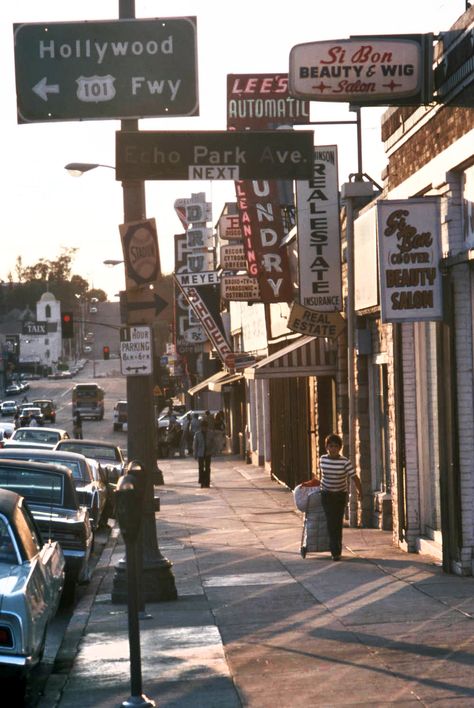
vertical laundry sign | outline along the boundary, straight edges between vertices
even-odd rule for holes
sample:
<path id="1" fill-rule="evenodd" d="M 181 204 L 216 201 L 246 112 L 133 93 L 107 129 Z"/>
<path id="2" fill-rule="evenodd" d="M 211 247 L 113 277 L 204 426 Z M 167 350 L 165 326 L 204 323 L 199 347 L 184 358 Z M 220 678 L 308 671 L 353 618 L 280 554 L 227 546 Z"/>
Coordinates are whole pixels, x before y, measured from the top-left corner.
<path id="1" fill-rule="evenodd" d="M 314 150 L 313 177 L 308 181 L 297 181 L 297 227 L 299 274 L 299 303 L 308 309 L 322 312 L 343 311 L 341 269 L 337 145 L 316 146 Z"/>

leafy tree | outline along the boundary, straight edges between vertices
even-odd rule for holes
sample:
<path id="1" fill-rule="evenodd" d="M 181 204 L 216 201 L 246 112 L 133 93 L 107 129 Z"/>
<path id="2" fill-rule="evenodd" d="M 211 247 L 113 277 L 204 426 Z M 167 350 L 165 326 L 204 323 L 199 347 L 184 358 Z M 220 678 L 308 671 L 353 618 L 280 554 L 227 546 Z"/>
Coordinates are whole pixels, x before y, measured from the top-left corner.
<path id="1" fill-rule="evenodd" d="M 100 302 L 106 302 L 107 300 L 107 294 L 101 289 L 96 288 L 92 288 L 88 291 L 87 295 L 89 299 L 96 298 Z"/>
<path id="2" fill-rule="evenodd" d="M 63 310 L 73 310 L 77 306 L 78 300 L 95 297 L 102 302 L 107 300 L 107 295 L 102 289 L 89 288 L 89 282 L 81 276 L 76 274 L 72 274 L 72 265 L 77 248 L 63 248 L 58 258 L 50 260 L 43 258 L 33 265 L 24 265 L 22 257 L 18 255 L 15 268 L 16 282 L 14 282 L 13 275 L 9 272 L 8 279 L 8 284 L 4 284 L 2 288 L 3 295 L 0 299 L 0 311 L 2 315 L 10 310 L 16 308 L 24 309 L 28 306 L 32 308 L 47 289 L 61 302 Z"/>

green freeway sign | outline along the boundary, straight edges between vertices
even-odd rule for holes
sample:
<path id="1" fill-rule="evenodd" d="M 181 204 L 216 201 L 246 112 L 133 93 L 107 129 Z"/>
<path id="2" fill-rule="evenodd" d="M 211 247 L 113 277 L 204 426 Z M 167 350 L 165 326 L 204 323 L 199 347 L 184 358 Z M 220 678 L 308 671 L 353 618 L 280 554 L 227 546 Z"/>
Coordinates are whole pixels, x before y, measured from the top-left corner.
<path id="1" fill-rule="evenodd" d="M 19 123 L 95 119 L 122 119 L 161 116 L 184 116 L 199 115 L 197 68 L 197 34 L 195 17 L 176 18 L 55 23 L 14 24 L 17 102 Z"/>
<path id="2" fill-rule="evenodd" d="M 198 131 L 194 132 L 148 131 L 127 132 L 119 130 L 116 134 L 116 178 L 120 180 L 133 179 L 156 180 L 204 180 L 311 179 L 313 167 L 313 131 L 276 130 L 272 131 Z"/>

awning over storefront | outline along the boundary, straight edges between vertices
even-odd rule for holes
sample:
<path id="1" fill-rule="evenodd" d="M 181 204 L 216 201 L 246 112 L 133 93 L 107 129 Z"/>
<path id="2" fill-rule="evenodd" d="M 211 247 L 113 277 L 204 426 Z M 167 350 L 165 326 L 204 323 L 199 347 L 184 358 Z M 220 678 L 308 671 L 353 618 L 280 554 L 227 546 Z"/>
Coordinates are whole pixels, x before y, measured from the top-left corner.
<path id="1" fill-rule="evenodd" d="M 235 383 L 243 379 L 244 377 L 243 373 L 236 373 L 232 374 L 228 373 L 226 377 L 217 381 L 211 382 L 209 385 L 209 390 L 216 392 L 222 392 L 222 387 L 231 384 Z"/>
<path id="2" fill-rule="evenodd" d="M 245 369 L 244 373 L 246 379 L 256 379 L 279 378 L 313 376 L 335 376 L 337 372 L 336 357 L 336 352 L 332 343 L 328 343 L 324 338 L 316 337 L 302 336 L 283 348 L 263 359 L 253 366 Z"/>
<path id="3" fill-rule="evenodd" d="M 192 387 L 188 391 L 189 395 L 193 395 L 202 390 L 209 388 L 209 390 L 215 390 L 210 387 L 211 383 L 217 382 L 229 375 L 229 371 L 219 371 L 211 376 Z"/>

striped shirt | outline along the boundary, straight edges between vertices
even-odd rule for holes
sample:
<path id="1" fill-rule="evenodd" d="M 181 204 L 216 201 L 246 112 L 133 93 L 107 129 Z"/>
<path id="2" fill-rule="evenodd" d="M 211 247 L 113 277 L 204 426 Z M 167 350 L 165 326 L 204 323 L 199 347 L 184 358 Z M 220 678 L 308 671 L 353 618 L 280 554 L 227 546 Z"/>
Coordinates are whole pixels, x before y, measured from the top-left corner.
<path id="1" fill-rule="evenodd" d="M 350 460 L 343 456 L 336 458 L 330 458 L 328 454 L 324 454 L 320 458 L 321 486 L 321 491 L 338 492 L 343 492 L 347 491 L 349 478 L 355 476 L 355 471 Z"/>

